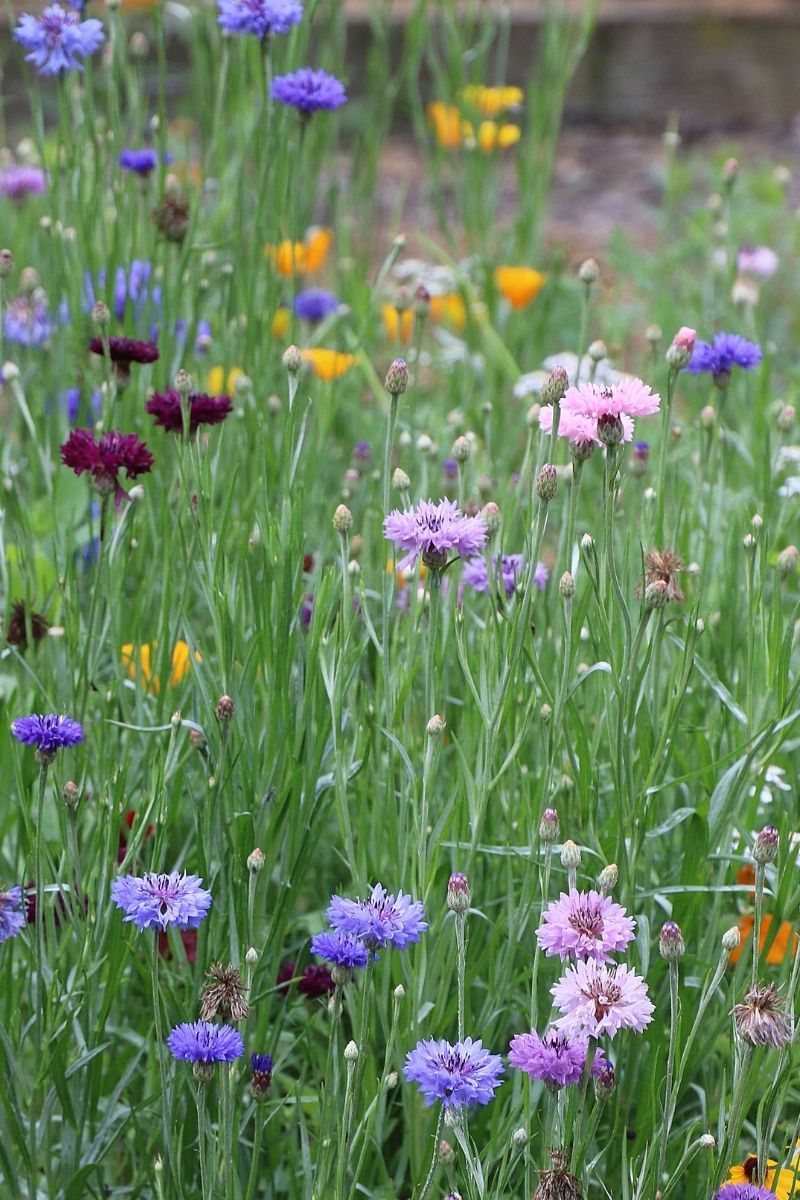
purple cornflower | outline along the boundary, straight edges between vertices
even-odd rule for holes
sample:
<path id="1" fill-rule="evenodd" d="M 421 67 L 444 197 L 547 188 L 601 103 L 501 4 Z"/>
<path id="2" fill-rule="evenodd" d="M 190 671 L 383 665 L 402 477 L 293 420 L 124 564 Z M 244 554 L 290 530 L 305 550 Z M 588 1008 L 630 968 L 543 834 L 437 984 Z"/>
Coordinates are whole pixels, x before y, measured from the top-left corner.
<path id="1" fill-rule="evenodd" d="M 498 557 L 493 558 L 494 575 L 491 582 L 496 583 L 497 569 L 499 564 L 503 588 L 507 598 L 512 595 L 523 570 L 523 559 L 521 554 L 503 555 L 498 564 Z M 462 578 L 463 584 L 478 592 L 485 593 L 489 591 L 489 575 L 486 560 L 480 556 L 465 562 Z M 542 563 L 538 562 L 534 574 L 534 585 L 539 590 L 545 589 L 549 576 L 548 568 Z"/>
<path id="2" fill-rule="evenodd" d="M 29 195 L 42 195 L 46 190 L 46 175 L 40 168 L 22 165 L 12 165 L 0 171 L 0 195 L 18 201 Z"/>
<path id="3" fill-rule="evenodd" d="M 79 60 L 93 54 L 105 40 L 102 23 L 96 19 L 81 21 L 79 12 L 65 9 L 57 4 L 49 5 L 38 17 L 27 14 L 21 15 L 12 37 L 29 52 L 25 57 L 26 61 L 32 63 L 40 75 L 48 76 L 72 69 L 84 70 Z"/>
<path id="4" fill-rule="evenodd" d="M 762 1188 L 753 1183 L 725 1183 L 715 1194 L 715 1200 L 776 1200 L 776 1195 L 774 1191 Z"/>
<path id="5" fill-rule="evenodd" d="M 267 1097 L 271 1084 L 272 1079 L 273 1061 L 271 1055 L 251 1053 L 252 1078 L 250 1087 L 253 1098 L 258 1101 L 263 1101 Z"/>
<path id="6" fill-rule="evenodd" d="M 149 364 L 158 360 L 159 355 L 158 347 L 152 342 L 124 337 L 113 336 L 108 339 L 108 355 L 114 363 L 119 364 L 125 368 L 129 368 L 131 363 Z M 106 350 L 102 338 L 92 338 L 89 343 L 89 350 L 96 355 L 105 356 Z"/>
<path id="7" fill-rule="evenodd" d="M 353 450 L 353 458 L 359 461 L 366 462 L 370 460 L 371 456 L 371 444 L 365 441 L 358 441 Z"/>
<path id="8" fill-rule="evenodd" d="M 333 293 L 321 288 L 309 288 L 298 293 L 294 302 L 294 311 L 298 317 L 311 323 L 319 322 L 336 311 L 340 305 L 339 298 Z"/>
<path id="9" fill-rule="evenodd" d="M 304 629 L 309 629 L 311 625 L 313 615 L 314 595 L 309 593 L 305 595 L 300 607 L 300 621 Z"/>
<path id="10" fill-rule="evenodd" d="M 312 939 L 310 949 L 313 954 L 337 965 L 348 968 L 363 968 L 367 966 L 369 956 L 369 952 L 366 945 L 352 934 L 337 932 L 323 932 L 318 934 Z"/>
<path id="11" fill-rule="evenodd" d="M 621 905 L 597 891 L 582 892 L 573 889 L 569 894 L 561 893 L 559 899 L 551 903 L 542 915 L 542 923 L 536 932 L 537 940 L 547 956 L 558 956 L 565 960 L 577 958 L 609 963 L 611 954 L 624 950 L 634 935 L 635 922 Z"/>
<path id="12" fill-rule="evenodd" d="M 36 748 L 37 758 L 43 763 L 52 762 L 58 750 L 70 747 L 83 741 L 84 735 L 82 726 L 76 721 L 64 715 L 53 714 L 43 715 L 34 714 L 11 721 L 11 733 L 21 743 Z"/>
<path id="13" fill-rule="evenodd" d="M 586 1063 L 588 1040 L 584 1037 L 570 1037 L 554 1029 L 548 1029 L 541 1038 L 535 1031 L 525 1034 L 517 1034 L 509 1044 L 509 1064 L 525 1073 L 532 1079 L 542 1081 L 552 1088 L 577 1085 L 581 1081 Z M 590 1073 L 595 1076 L 609 1065 L 602 1055 L 595 1054 Z"/>
<path id="14" fill-rule="evenodd" d="M 762 361 L 762 351 L 758 345 L 736 334 L 720 332 L 714 336 L 713 343 L 697 340 L 687 370 L 693 374 L 711 372 L 715 384 L 723 388 L 727 386 L 733 367 L 737 366 L 747 370 L 754 368 Z"/>
<path id="15" fill-rule="evenodd" d="M 556 1027 L 566 1033 L 597 1037 L 606 1034 L 612 1039 L 620 1029 L 629 1028 L 639 1033 L 651 1022 L 654 1006 L 649 998 L 645 981 L 624 964 L 610 965 L 580 960 L 566 970 L 564 975 L 551 989 L 555 1006 L 563 1015 L 555 1023 Z"/>
<path id="16" fill-rule="evenodd" d="M 406 556 L 397 565 L 398 570 L 405 571 L 415 564 L 420 554 L 427 567 L 440 570 L 446 565 L 449 551 L 454 550 L 462 557 L 471 557 L 481 550 L 486 540 L 486 528 L 481 516 L 469 517 L 463 515 L 454 501 L 443 499 L 436 504 L 431 501 L 420 501 L 416 508 L 403 512 L 394 509 L 384 520 L 384 536 L 406 552 Z"/>
<path id="17" fill-rule="evenodd" d="M 19 885 L 5 892 L 0 890 L 0 944 L 19 933 L 26 926 L 26 916 L 23 895 L 23 890 Z"/>
<path id="18" fill-rule="evenodd" d="M 219 15 L 216 21 L 228 35 L 252 35 L 262 39 L 274 34 L 288 34 L 291 28 L 300 23 L 303 13 L 302 4 L 297 0 L 218 0 Z"/>
<path id="19" fill-rule="evenodd" d="M 20 296 L 8 302 L 4 316 L 4 335 L 9 341 L 23 346 L 39 348 L 50 339 L 52 328 L 51 321 L 46 304 L 35 300 L 30 296 Z"/>
<path id="20" fill-rule="evenodd" d="M 143 877 L 119 876 L 111 884 L 111 899 L 125 913 L 124 921 L 136 924 L 139 929 L 157 928 L 163 931 L 172 926 L 182 929 L 198 928 L 205 917 L 212 902 L 211 893 L 201 887 L 202 880 L 196 876 L 173 872 L 166 875 L 148 871 Z"/>
<path id="21" fill-rule="evenodd" d="M 61 399 L 64 405 L 69 423 L 74 425 L 79 418 L 81 403 L 81 391 L 79 387 L 67 389 L 62 395 Z M 102 412 L 102 399 L 100 391 L 93 391 L 90 400 L 90 410 L 92 417 L 96 420 L 100 419 Z"/>
<path id="22" fill-rule="evenodd" d="M 488 1104 L 494 1097 L 494 1092 L 500 1084 L 503 1071 L 501 1057 L 484 1049 L 481 1040 L 466 1039 L 453 1045 L 444 1040 L 421 1040 L 407 1055 L 403 1072 L 406 1079 L 417 1083 L 428 1107 L 440 1100 L 445 1108 L 457 1109 Z"/>
<path id="23" fill-rule="evenodd" d="M 275 77 L 271 90 L 271 97 L 283 104 L 294 107 L 302 114 L 308 116 L 319 110 L 334 110 L 346 103 L 347 97 L 343 84 L 334 76 L 322 70 L 315 70 L 306 67 L 285 75 Z"/>
<path id="24" fill-rule="evenodd" d="M 99 441 L 95 441 L 93 431 L 86 429 L 78 429 L 71 432 L 68 439 L 60 448 L 62 463 L 71 468 L 78 476 L 87 471 L 91 473 L 94 487 L 102 494 L 106 495 L 114 492 L 117 506 L 125 499 L 129 498 L 119 481 L 119 472 L 124 469 L 129 480 L 133 479 L 150 471 L 154 460 L 146 445 L 134 434 L 121 434 L 113 431 L 103 434 Z"/>
<path id="25" fill-rule="evenodd" d="M 447 458 L 442 461 L 442 467 L 445 477 L 450 480 L 454 480 L 457 479 L 459 471 L 459 464 L 455 459 Z"/>
<path id="26" fill-rule="evenodd" d="M 241 1034 L 234 1027 L 201 1021 L 190 1023 L 182 1023 L 174 1027 L 167 1039 L 167 1045 L 174 1058 L 178 1060 L 210 1064 L 218 1062 L 231 1062 L 244 1054 L 244 1044 Z"/>
<path id="27" fill-rule="evenodd" d="M 159 159 L 158 152 L 152 148 L 135 149 L 131 148 L 124 148 L 119 154 L 119 163 L 122 168 L 147 178 L 158 165 Z M 164 157 L 164 162 L 167 166 L 173 162 L 173 156 L 167 152 Z"/>
<path id="28" fill-rule="evenodd" d="M 771 248 L 764 246 L 741 246 L 737 258 L 737 267 L 740 272 L 763 279 L 769 279 L 775 272 L 779 264 L 778 255 Z"/>
<path id="29" fill-rule="evenodd" d="M 396 895 L 389 894 L 381 884 L 375 884 L 367 900 L 351 900 L 334 894 L 326 914 L 333 928 L 339 933 L 348 933 L 361 940 L 370 949 L 387 946 L 402 950 L 412 943 L 420 941 L 420 934 L 428 928 L 422 903 L 401 892 Z"/>
<path id="30" fill-rule="evenodd" d="M 214 425 L 222 423 L 233 410 L 230 398 L 226 395 L 215 396 L 200 393 L 189 395 L 189 432 L 193 435 L 201 424 Z M 180 394 L 175 390 L 169 390 L 164 393 L 154 393 L 147 402 L 146 409 L 155 419 L 155 424 L 163 428 L 168 432 L 183 432 L 183 420 Z"/>

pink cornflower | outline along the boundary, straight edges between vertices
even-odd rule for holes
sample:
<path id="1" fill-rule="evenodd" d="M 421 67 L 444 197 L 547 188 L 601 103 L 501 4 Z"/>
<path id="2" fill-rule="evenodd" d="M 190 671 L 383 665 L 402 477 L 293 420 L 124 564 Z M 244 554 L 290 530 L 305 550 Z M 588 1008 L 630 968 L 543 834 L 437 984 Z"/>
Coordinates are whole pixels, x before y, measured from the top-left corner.
<path id="1" fill-rule="evenodd" d="M 568 388 L 561 402 L 559 434 L 572 442 L 602 444 L 598 431 L 598 422 L 604 420 L 619 420 L 622 426 L 621 441 L 631 442 L 634 430 L 633 418 L 653 414 L 659 411 L 660 399 L 642 380 L 627 376 L 615 385 L 607 386 L 587 382 Z M 553 406 L 547 405 L 540 412 L 540 429 L 548 434 L 552 429 Z"/>
<path id="2" fill-rule="evenodd" d="M 536 933 L 539 944 L 548 956 L 558 956 L 564 959 L 592 959 L 599 962 L 609 962 L 611 954 L 624 950 L 633 937 L 635 922 L 617 902 L 597 891 L 581 892 L 574 889 L 568 894 L 562 893 L 558 900 L 551 903 L 543 915 L 542 923 Z"/>
<path id="3" fill-rule="evenodd" d="M 589 1040 L 584 1036 L 571 1037 L 553 1029 L 548 1029 L 541 1038 L 535 1031 L 514 1035 L 509 1047 L 509 1064 L 525 1073 L 533 1080 L 543 1081 L 552 1089 L 580 1084 L 585 1067 Z M 609 1065 L 602 1055 L 596 1054 L 592 1062 L 591 1075 L 596 1076 Z"/>
<path id="4" fill-rule="evenodd" d="M 597 1037 L 606 1034 L 612 1039 L 620 1029 L 630 1028 L 639 1033 L 651 1022 L 654 1006 L 648 996 L 646 982 L 624 964 L 606 965 L 591 961 L 580 961 L 568 968 L 564 975 L 551 989 L 555 1006 L 563 1014 L 555 1023 L 556 1028 L 566 1033 Z"/>
<path id="5" fill-rule="evenodd" d="M 779 262 L 778 256 L 771 248 L 764 246 L 742 246 L 737 257 L 737 265 L 739 272 L 763 279 L 770 279 L 777 269 Z"/>
<path id="6" fill-rule="evenodd" d="M 397 565 L 398 570 L 405 571 L 415 564 L 420 555 L 428 568 L 440 570 L 447 564 L 448 552 L 452 550 L 462 557 L 471 557 L 478 553 L 485 543 L 487 534 L 486 526 L 480 516 L 470 517 L 463 515 L 454 501 L 443 499 L 435 504 L 431 501 L 420 501 L 416 508 L 403 512 L 394 509 L 384 520 L 384 537 L 406 552 L 406 556 Z"/>

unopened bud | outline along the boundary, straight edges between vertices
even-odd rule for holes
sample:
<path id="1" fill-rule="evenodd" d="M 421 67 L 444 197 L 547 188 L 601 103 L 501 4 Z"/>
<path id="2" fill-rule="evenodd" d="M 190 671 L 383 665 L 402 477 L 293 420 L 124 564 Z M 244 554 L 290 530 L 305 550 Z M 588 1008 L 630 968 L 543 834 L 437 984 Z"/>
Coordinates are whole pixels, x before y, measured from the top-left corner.
<path id="1" fill-rule="evenodd" d="M 97 301 L 92 308 L 92 319 L 95 324 L 100 327 L 104 327 L 108 325 L 110 318 L 109 310 L 106 304 L 101 301 Z"/>
<path id="2" fill-rule="evenodd" d="M 258 952 L 254 947 L 250 947 L 246 953 L 245 958 L 246 964 L 252 967 L 257 964 L 259 956 Z"/>
<path id="3" fill-rule="evenodd" d="M 73 808 L 77 805 L 80 795 L 80 788 L 72 781 L 67 781 L 64 785 L 62 794 L 65 805 L 69 808 Z"/>
<path id="4" fill-rule="evenodd" d="M 558 840 L 560 829 L 559 817 L 557 812 L 553 807 L 549 807 L 544 810 L 541 818 L 539 828 L 539 837 L 541 841 L 551 844 Z"/>
<path id="5" fill-rule="evenodd" d="M 14 258 L 12 252 L 8 249 L 0 249 L 0 278 L 5 279 L 13 272 L 14 266 Z"/>
<path id="6" fill-rule="evenodd" d="M 614 1066 L 606 1061 L 598 1070 L 595 1079 L 595 1093 L 598 1099 L 606 1099 L 612 1095 L 616 1087 L 616 1080 Z"/>
<path id="7" fill-rule="evenodd" d="M 385 387 L 387 392 L 392 396 L 399 396 L 407 391 L 409 384 L 409 374 L 406 362 L 402 358 L 397 358 L 389 366 L 385 379 Z"/>
<path id="8" fill-rule="evenodd" d="M 539 471 L 536 482 L 536 487 L 537 493 L 540 499 L 545 502 L 551 501 L 556 494 L 558 485 L 557 473 L 554 465 L 545 463 Z"/>
<path id="9" fill-rule="evenodd" d="M 396 1087 L 399 1081 L 399 1076 L 397 1071 L 391 1071 L 386 1075 L 385 1082 L 386 1088 L 390 1090 Z"/>
<path id="10" fill-rule="evenodd" d="M 739 163 L 737 159 L 733 157 L 729 157 L 723 165 L 722 172 L 723 181 L 730 189 L 737 179 L 739 172 Z"/>
<path id="11" fill-rule="evenodd" d="M 303 363 L 303 358 L 302 353 L 297 346 L 292 345 L 287 348 L 282 357 L 282 363 L 285 369 L 291 374 L 296 374 L 301 370 Z"/>
<path id="12" fill-rule="evenodd" d="M 607 349 L 606 345 L 603 341 L 598 339 L 592 342 L 587 349 L 587 353 L 589 357 L 593 362 L 598 363 L 607 357 Z"/>
<path id="13" fill-rule="evenodd" d="M 645 330 L 645 338 L 652 347 L 656 348 L 663 338 L 663 332 L 660 326 L 656 324 L 649 324 Z"/>
<path id="14" fill-rule="evenodd" d="M 446 1164 L 451 1164 L 455 1159 L 455 1153 L 453 1148 L 449 1142 L 443 1139 L 438 1142 L 438 1156 L 440 1161 Z"/>
<path id="15" fill-rule="evenodd" d="M 667 921 L 662 926 L 659 938 L 659 952 L 664 959 L 669 962 L 677 961 L 685 955 L 685 945 L 681 929 L 675 921 Z"/>
<path id="16" fill-rule="evenodd" d="M 192 388 L 192 380 L 190 375 L 185 369 L 181 368 L 177 372 L 174 379 L 174 385 L 180 396 L 185 399 L 189 396 Z"/>
<path id="17" fill-rule="evenodd" d="M 700 412 L 700 419 L 701 425 L 705 430 L 709 431 L 713 429 L 716 422 L 716 409 L 711 405 L 705 405 Z"/>
<path id="18" fill-rule="evenodd" d="M 587 258 L 581 265 L 578 271 L 578 276 L 581 281 L 589 287 L 596 282 L 599 276 L 599 267 L 595 259 L 591 258 Z"/>
<path id="19" fill-rule="evenodd" d="M 776 420 L 778 428 L 781 432 L 787 432 L 791 431 L 795 424 L 796 416 L 796 408 L 792 405 L 783 405 L 778 412 Z"/>
<path id="20" fill-rule="evenodd" d="M 488 534 L 490 536 L 497 532 L 501 525 L 501 512 L 499 507 L 493 500 L 486 503 L 481 511 L 481 515 Z"/>
<path id="21" fill-rule="evenodd" d="M 738 926 L 732 926 L 723 935 L 721 941 L 722 946 L 725 951 L 730 952 L 738 948 L 740 944 L 741 938 L 740 932 Z"/>
<path id="22" fill-rule="evenodd" d="M 582 537 L 580 543 L 581 550 L 586 554 L 593 552 L 595 543 L 593 537 L 587 532 Z"/>
<path id="23" fill-rule="evenodd" d="M 714 1149 L 716 1146 L 716 1140 L 714 1136 L 709 1133 L 701 1135 L 698 1139 L 698 1146 L 703 1149 Z"/>
<path id="24" fill-rule="evenodd" d="M 541 398 L 543 405 L 560 403 L 569 387 L 569 379 L 566 370 L 562 367 L 556 367 L 553 371 L 541 390 Z"/>
<path id="25" fill-rule="evenodd" d="M 608 895 L 612 893 L 618 882 L 618 868 L 616 864 L 609 864 L 601 870 L 598 876 L 598 890 L 604 895 Z"/>
<path id="26" fill-rule="evenodd" d="M 394 989 L 393 994 L 395 1000 L 399 1002 L 404 999 L 406 994 L 404 986 L 402 984 L 398 984 Z"/>
<path id="27" fill-rule="evenodd" d="M 265 856 L 261 848 L 255 847 L 247 857 L 246 864 L 249 871 L 254 874 L 260 872 L 263 868 L 265 864 Z"/>
<path id="28" fill-rule="evenodd" d="M 217 702 L 215 711 L 217 719 L 221 724 L 226 724 L 231 722 L 235 715 L 235 703 L 231 697 L 226 694 L 219 698 Z"/>
<path id="29" fill-rule="evenodd" d="M 757 835 L 753 849 L 753 858 L 759 865 L 765 865 L 774 861 L 778 854 L 780 838 L 778 830 L 774 827 L 767 825 Z"/>
<path id="30" fill-rule="evenodd" d="M 459 436 L 454 442 L 452 448 L 452 455 L 456 462 L 460 464 L 464 463 L 471 457 L 472 451 L 472 445 L 469 439 L 463 436 Z"/>
<path id="31" fill-rule="evenodd" d="M 444 718 L 438 714 L 434 714 L 429 720 L 426 725 L 426 731 L 430 737 L 437 737 L 441 736 L 445 729 L 446 725 Z"/>
<path id="32" fill-rule="evenodd" d="M 525 1146 L 528 1140 L 527 1130 L 519 1126 L 512 1134 L 512 1144 L 516 1149 L 520 1149 Z"/>
<path id="33" fill-rule="evenodd" d="M 757 542 L 753 534 L 748 532 L 742 539 L 742 546 L 747 554 L 754 553 L 757 547 Z"/>
<path id="34" fill-rule="evenodd" d="M 620 417 L 611 413 L 604 413 L 598 418 L 597 425 L 597 437 L 607 446 L 616 446 L 622 441 L 624 434 L 624 428 Z"/>
<path id="35" fill-rule="evenodd" d="M 563 600 L 570 600 L 575 596 L 576 586 L 573 575 L 567 570 L 561 577 L 559 584 L 559 592 Z"/>
<path id="36" fill-rule="evenodd" d="M 337 506 L 334 512 L 332 521 L 334 529 L 340 534 L 344 534 L 350 531 L 353 525 L 353 518 L 350 510 L 344 503 Z"/>
<path id="37" fill-rule="evenodd" d="M 357 1061 L 359 1057 L 359 1050 L 355 1041 L 351 1040 L 347 1044 L 344 1050 L 343 1055 L 346 1062 L 353 1063 Z"/>
<path id="38" fill-rule="evenodd" d="M 465 874 L 455 873 L 450 876 L 448 883 L 446 901 L 448 909 L 453 912 L 462 914 L 469 909 L 471 901 L 470 884 Z"/>
<path id="39" fill-rule="evenodd" d="M 392 485 L 394 489 L 401 492 L 410 490 L 411 482 L 409 477 L 405 471 L 398 467 L 395 470 L 392 476 Z"/>
<path id="40" fill-rule="evenodd" d="M 543 703 L 540 708 L 539 713 L 542 724 L 547 725 L 551 719 L 552 713 L 552 708 L 548 703 Z"/>
<path id="41" fill-rule="evenodd" d="M 568 840 L 563 843 L 560 857 L 562 865 L 566 870 L 577 870 L 581 863 L 581 854 L 580 849 L 576 843 L 572 840 Z"/>
<path id="42" fill-rule="evenodd" d="M 780 577 L 785 578 L 795 572 L 800 558 L 800 553 L 794 545 L 789 545 L 780 552 L 777 559 L 777 567 Z"/>
<path id="43" fill-rule="evenodd" d="M 182 716 L 180 711 L 176 710 L 172 715 L 171 720 L 171 726 L 175 729 L 179 728 L 182 723 Z"/>

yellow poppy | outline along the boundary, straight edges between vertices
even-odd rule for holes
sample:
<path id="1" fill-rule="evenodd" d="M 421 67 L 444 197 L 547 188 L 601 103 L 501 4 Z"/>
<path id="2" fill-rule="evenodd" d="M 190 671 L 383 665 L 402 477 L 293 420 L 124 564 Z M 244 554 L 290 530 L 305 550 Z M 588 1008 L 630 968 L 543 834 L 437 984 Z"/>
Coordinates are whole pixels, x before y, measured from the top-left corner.
<path id="1" fill-rule="evenodd" d="M 332 349 L 319 347 L 301 350 L 303 359 L 309 363 L 314 373 L 323 380 L 330 381 L 340 378 L 357 360 L 355 355 L 341 352 Z"/>
<path id="2" fill-rule="evenodd" d="M 525 96 L 521 88 L 513 86 L 493 87 L 482 85 L 470 85 L 462 90 L 461 95 L 462 100 L 482 115 L 488 118 L 492 118 L 512 107 L 518 107 L 522 102 Z"/>
<path id="3" fill-rule="evenodd" d="M 525 308 L 536 298 L 546 281 L 546 276 L 532 268 L 522 267 L 501 266 L 495 270 L 494 277 L 497 288 L 513 308 L 518 309 Z"/>
<path id="4" fill-rule="evenodd" d="M 223 387 L 226 383 L 223 366 L 218 365 L 211 368 L 208 373 L 206 381 L 206 386 L 210 394 L 219 394 L 223 391 Z M 238 367 L 232 367 L 228 373 L 227 380 L 227 394 L 233 393 L 237 380 L 244 375 L 244 371 Z"/>
<path id="5" fill-rule="evenodd" d="M 271 324 L 271 330 L 273 337 L 279 340 L 283 340 L 287 335 L 289 331 L 291 323 L 291 310 L 285 307 L 279 307 L 273 316 Z"/>
<path id="6" fill-rule="evenodd" d="M 412 308 L 397 309 L 394 305 L 387 303 L 382 306 L 382 317 L 384 328 L 388 337 L 405 345 L 409 342 L 413 325 L 414 315 Z"/>
<path id="7" fill-rule="evenodd" d="M 737 1184 L 756 1184 L 774 1192 L 777 1200 L 790 1200 L 791 1197 L 800 1195 L 800 1170 L 797 1174 L 794 1169 L 798 1162 L 798 1157 L 796 1153 L 792 1160 L 793 1166 L 778 1171 L 776 1162 L 768 1159 L 764 1183 L 757 1179 L 757 1157 L 749 1156 L 742 1165 L 732 1166 L 729 1170 L 728 1183 Z"/>
<path id="8" fill-rule="evenodd" d="M 433 321 L 450 325 L 457 331 L 463 331 L 467 322 L 467 312 L 464 300 L 460 293 L 448 293 L 432 296 L 430 302 L 430 316 Z"/>
<path id="9" fill-rule="evenodd" d="M 433 101 L 427 105 L 426 112 L 433 125 L 437 142 L 442 147 L 448 149 L 456 148 L 461 145 L 463 138 L 462 132 L 463 122 L 460 111 L 456 106 L 447 104 L 441 101 Z"/>
<path id="10" fill-rule="evenodd" d="M 791 946 L 791 957 L 797 954 L 798 938 L 789 922 L 782 922 L 767 952 L 766 962 L 771 965 L 777 965 L 783 962 Z M 730 952 L 730 962 L 734 965 L 745 951 L 745 943 L 752 933 L 754 926 L 754 916 L 749 913 L 743 913 L 739 919 L 740 945 Z M 762 917 L 759 935 L 759 949 L 762 950 L 770 938 L 770 930 L 773 919 L 772 914 L 767 914 Z M 751 952 L 748 947 L 747 952 Z"/>
<path id="11" fill-rule="evenodd" d="M 277 245 L 265 245 L 265 252 L 272 262 L 279 274 L 287 278 L 295 275 L 315 272 L 324 264 L 333 241 L 333 234 L 331 230 L 319 227 L 312 227 L 307 233 L 303 242 L 282 241 Z"/>
<path id="12" fill-rule="evenodd" d="M 152 651 L 157 650 L 157 643 L 153 642 L 151 651 L 151 644 L 142 644 L 138 648 L 132 644 L 126 644 L 121 647 L 122 662 L 127 668 L 129 678 L 139 681 L 145 689 L 156 695 L 160 694 L 160 678 L 153 674 Z M 173 648 L 169 681 L 169 687 L 177 687 L 186 677 L 191 670 L 190 648 L 184 640 L 178 640 Z M 199 653 L 195 652 L 195 661 L 199 663 L 202 659 Z"/>
<path id="13" fill-rule="evenodd" d="M 498 149 L 505 149 L 517 143 L 521 136 L 521 131 L 519 126 L 512 124 L 499 125 L 492 121 L 483 121 L 478 127 L 477 143 L 480 150 L 484 153 L 488 153 Z"/>

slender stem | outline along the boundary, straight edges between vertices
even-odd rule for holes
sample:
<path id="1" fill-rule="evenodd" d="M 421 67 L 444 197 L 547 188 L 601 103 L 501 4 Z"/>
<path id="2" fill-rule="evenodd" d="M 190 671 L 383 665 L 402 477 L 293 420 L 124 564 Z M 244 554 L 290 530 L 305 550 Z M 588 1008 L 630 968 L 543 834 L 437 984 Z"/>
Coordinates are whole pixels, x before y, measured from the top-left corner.
<path id="1" fill-rule="evenodd" d="M 430 1167 L 420 1194 L 418 1200 L 425 1200 L 433 1182 L 435 1173 L 439 1160 L 439 1145 L 444 1113 L 444 1109 L 441 1108 L 439 1114 L 434 1135 L 434 1147 Z"/>
<path id="2" fill-rule="evenodd" d="M 753 939 L 751 977 L 751 989 L 757 986 L 759 970 L 760 944 L 760 935 L 763 907 L 763 900 L 766 870 L 764 864 L 757 862 L 755 874 L 754 923 L 752 934 Z"/>
<path id="3" fill-rule="evenodd" d="M 580 1134 L 582 1126 L 588 1086 L 597 1047 L 597 1038 L 590 1037 L 588 1043 L 585 1063 L 580 1084 L 576 1110 L 571 1133 L 572 1149 L 570 1171 L 574 1174 L 580 1169 L 579 1156 L 579 1150 L 581 1142 Z"/>
<path id="4" fill-rule="evenodd" d="M 183 1197 L 183 1188 L 175 1162 L 172 1131 L 170 1127 L 171 1092 L 171 1079 L 166 1059 L 159 980 L 159 954 L 158 931 L 153 932 L 153 952 L 151 958 L 151 980 L 153 1011 L 160 1082 L 162 1090 L 161 1099 L 162 1133 L 167 1161 L 178 1197 Z M 203 1162 L 201 1145 L 201 1167 Z M 204 1200 L 207 1194 L 203 1191 Z"/>
<path id="5" fill-rule="evenodd" d="M 530 1027 L 533 1031 L 536 1027 L 538 1020 L 538 976 L 540 963 L 541 949 L 540 942 L 536 939 L 533 958 L 531 982 Z M 540 873 L 540 913 L 544 912 L 547 902 L 552 861 L 552 843 L 545 843 L 544 863 Z"/>
<path id="6" fill-rule="evenodd" d="M 674 390 L 677 373 L 674 369 L 669 369 L 665 401 L 662 408 L 661 439 L 659 451 L 659 462 L 657 482 L 657 496 L 656 543 L 659 548 L 663 548 L 665 517 L 666 493 L 667 450 L 670 434 L 672 409 Z"/>
<path id="7" fill-rule="evenodd" d="M 198 1147 L 201 1183 L 201 1194 L 202 1200 L 211 1200 L 211 1193 L 207 1173 L 206 1146 L 206 1089 L 207 1085 L 203 1082 L 197 1082 L 196 1100 L 198 1123 Z"/>
<path id="8" fill-rule="evenodd" d="M 429 720 L 436 712 L 435 701 L 435 672 L 436 646 L 439 617 L 439 605 L 441 585 L 441 572 L 436 569 L 429 569 L 429 614 L 427 648 L 425 684 L 425 721 Z"/>
<path id="9" fill-rule="evenodd" d="M 251 1164 L 245 1196 L 247 1200 L 252 1200 L 256 1188 L 263 1128 L 264 1123 L 260 1106 L 256 1105 L 255 1109 L 254 1120 L 255 1127 L 253 1141 Z"/>
<path id="10" fill-rule="evenodd" d="M 664 1169 L 667 1147 L 671 1125 L 672 1091 L 679 1017 L 678 978 L 678 961 L 670 960 L 669 965 L 670 1018 L 670 1034 L 666 1073 L 664 1108 L 664 1118 L 662 1126 L 656 1180 L 656 1188 L 660 1185 Z"/>
<path id="11" fill-rule="evenodd" d="M 235 1064 L 221 1064 L 222 1129 L 222 1166 L 225 1196 L 226 1200 L 232 1200 L 234 1192 L 233 1163 L 233 1130 L 232 1073 Z"/>
<path id="12" fill-rule="evenodd" d="M 466 913 L 455 913 L 455 924 L 457 955 L 457 1025 L 459 1042 L 463 1041 L 464 1037 L 465 1013 L 465 986 L 467 933 L 466 922 Z"/>
<path id="13" fill-rule="evenodd" d="M 384 719 L 388 728 L 393 704 L 392 674 L 390 668 L 390 621 L 389 617 L 396 567 L 396 563 L 389 569 L 390 556 L 393 552 L 389 541 L 384 541 L 384 570 L 382 580 L 382 646 L 384 689 Z M 389 511 L 392 455 L 399 403 L 399 396 L 390 394 L 389 399 L 384 450 L 382 488 L 382 509 L 384 518 Z"/>
<path id="14" fill-rule="evenodd" d="M 342 1114 L 339 1129 L 336 1175 L 334 1189 L 334 1200 L 342 1200 L 350 1128 L 351 1124 L 356 1063 L 348 1060 L 347 1066 L 345 1094 Z"/>

